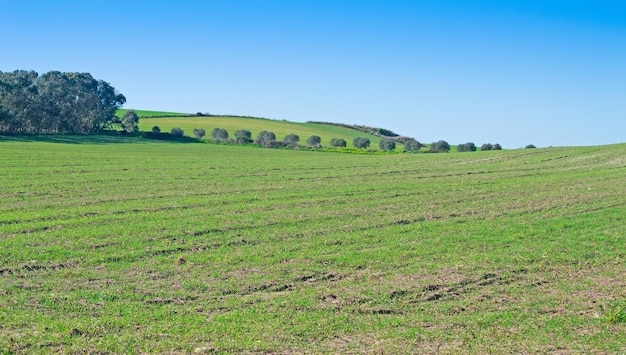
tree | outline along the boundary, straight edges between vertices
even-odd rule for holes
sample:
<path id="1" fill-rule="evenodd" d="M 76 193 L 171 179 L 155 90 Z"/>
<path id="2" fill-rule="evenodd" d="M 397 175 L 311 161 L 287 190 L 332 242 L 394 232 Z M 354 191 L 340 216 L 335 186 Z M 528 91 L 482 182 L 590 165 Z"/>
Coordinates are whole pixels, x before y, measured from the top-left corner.
<path id="1" fill-rule="evenodd" d="M 493 145 L 492 150 L 502 150 L 502 148 L 500 144 L 497 143 Z"/>
<path id="2" fill-rule="evenodd" d="M 95 79 L 88 73 L 79 73 L 52 71 L 39 76 L 36 72 L 19 70 L 11 73 L 0 72 L 0 105 L 11 113 L 9 121 L 5 116 L 0 127 L 3 132 L 14 133 L 95 133 L 121 123 L 115 115 L 116 111 L 126 102 L 125 97 L 117 92 L 110 84 L 104 81 Z M 132 130 L 132 125 L 127 128 Z"/>
<path id="3" fill-rule="evenodd" d="M 345 147 L 347 146 L 347 142 L 342 138 L 331 138 L 330 142 L 330 146 L 333 147 Z"/>
<path id="4" fill-rule="evenodd" d="M 298 135 L 292 133 L 287 135 L 286 135 L 283 140 L 284 143 L 289 146 L 296 147 L 300 139 Z"/>
<path id="5" fill-rule="evenodd" d="M 307 145 L 310 147 L 318 148 L 321 147 L 321 139 L 319 136 L 315 135 L 311 136 L 307 139 Z"/>
<path id="6" fill-rule="evenodd" d="M 532 149 L 536 148 L 536 146 L 532 144 L 530 144 L 526 146 L 525 145 L 525 149 Z"/>
<path id="7" fill-rule="evenodd" d="M 477 148 L 476 147 L 474 143 L 468 142 L 469 143 L 461 144 L 457 145 L 457 151 L 460 152 L 467 152 L 476 151 Z"/>
<path id="8" fill-rule="evenodd" d="M 491 143 L 484 143 L 481 147 L 481 151 L 487 151 L 492 150 L 493 146 Z"/>
<path id="9" fill-rule="evenodd" d="M 408 140 L 404 140 L 404 151 L 407 152 L 415 152 L 419 151 L 422 146 L 422 144 L 416 140 L 414 139 L 406 139 Z"/>
<path id="10" fill-rule="evenodd" d="M 356 137 L 353 141 L 353 147 L 360 149 L 365 149 L 369 147 L 370 145 L 370 141 L 368 138 L 360 137 Z"/>
<path id="11" fill-rule="evenodd" d="M 430 152 L 436 153 L 441 152 L 449 152 L 450 150 L 450 146 L 446 141 L 442 140 L 440 140 L 440 141 L 432 143 L 431 144 L 430 148 Z"/>
<path id="12" fill-rule="evenodd" d="M 396 146 L 396 142 L 392 139 L 386 138 L 382 138 L 379 142 L 379 148 L 382 150 L 389 151 L 391 151 L 395 150 Z"/>
<path id="13" fill-rule="evenodd" d="M 211 135 L 214 140 L 218 142 L 220 142 L 228 140 L 229 136 L 227 130 L 219 128 L 214 128 Z"/>
<path id="14" fill-rule="evenodd" d="M 179 138 L 184 136 L 184 132 L 181 128 L 177 127 L 171 129 L 171 134 L 174 138 L 175 137 Z"/>
<path id="15" fill-rule="evenodd" d="M 237 130 L 235 133 L 235 137 L 238 144 L 252 143 L 253 142 L 252 135 L 250 131 L 245 129 L 240 129 L 242 130 Z"/>
<path id="16" fill-rule="evenodd" d="M 161 133 L 161 130 L 159 126 L 153 126 L 152 130 L 151 130 L 153 134 L 157 135 Z"/>
<path id="17" fill-rule="evenodd" d="M 201 129 L 194 129 L 193 132 L 194 136 L 198 139 L 202 139 L 206 134 L 206 131 L 204 129 L 200 128 Z"/>
<path id="18" fill-rule="evenodd" d="M 136 132 L 138 131 L 138 127 L 139 117 L 134 110 L 127 110 L 122 116 L 120 120 L 120 124 L 122 127 L 126 132 Z"/>
<path id="19" fill-rule="evenodd" d="M 261 131 L 257 136 L 255 143 L 259 145 L 264 145 L 270 142 L 272 142 L 276 140 L 276 136 L 273 132 L 265 131 Z"/>

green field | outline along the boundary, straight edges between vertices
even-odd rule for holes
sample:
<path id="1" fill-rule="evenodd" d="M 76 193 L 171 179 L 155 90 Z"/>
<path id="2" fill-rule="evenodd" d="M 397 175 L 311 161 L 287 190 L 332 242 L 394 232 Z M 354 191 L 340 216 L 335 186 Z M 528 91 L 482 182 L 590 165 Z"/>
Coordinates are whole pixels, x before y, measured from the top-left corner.
<path id="1" fill-rule="evenodd" d="M 107 137 L 0 137 L 0 330 L 0 354 L 25 353 L 432 353 L 618 353 L 626 351 L 626 145 L 436 154 L 356 155 Z"/>
<path id="2" fill-rule="evenodd" d="M 154 111 L 134 110 L 140 116 L 161 116 L 153 118 L 140 118 L 139 127 L 141 131 L 150 131 L 154 126 L 158 126 L 162 132 L 168 132 L 175 127 L 182 128 L 186 135 L 193 137 L 193 130 L 201 128 L 205 130 L 209 139 L 213 128 L 227 129 L 232 139 L 236 130 L 245 129 L 250 130 L 254 139 L 261 130 L 270 131 L 275 133 L 277 140 L 282 141 L 287 134 L 297 134 L 300 138 L 300 145 L 306 145 L 306 139 L 314 134 L 321 137 L 323 146 L 328 146 L 331 138 L 344 138 L 350 148 L 355 137 L 365 137 L 370 139 L 372 148 L 378 149 L 380 138 L 375 136 L 352 129 L 330 125 L 311 123 L 303 123 L 259 118 L 224 116 L 198 116 L 180 117 L 180 113 Z M 397 151 L 403 151 L 403 144 L 397 144 Z M 122 115 L 125 110 L 118 110 L 118 115 Z M 173 115 L 178 117 L 167 117 Z"/>

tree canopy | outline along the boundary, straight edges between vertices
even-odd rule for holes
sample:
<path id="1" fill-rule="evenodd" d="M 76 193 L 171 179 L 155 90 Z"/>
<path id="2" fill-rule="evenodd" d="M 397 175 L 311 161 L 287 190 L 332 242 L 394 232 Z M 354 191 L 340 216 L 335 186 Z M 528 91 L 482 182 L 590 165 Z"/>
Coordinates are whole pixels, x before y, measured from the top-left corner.
<path id="1" fill-rule="evenodd" d="M 121 123 L 119 119 L 115 117 L 116 110 L 122 106 L 126 100 L 124 96 L 120 94 L 107 82 L 95 79 L 88 73 L 50 71 L 41 75 L 33 71 L 18 70 L 13 72 L 0 72 L 0 132 L 5 133 L 43 134 L 66 133 L 95 133 Z M 131 125 L 124 129 L 133 129 Z"/>

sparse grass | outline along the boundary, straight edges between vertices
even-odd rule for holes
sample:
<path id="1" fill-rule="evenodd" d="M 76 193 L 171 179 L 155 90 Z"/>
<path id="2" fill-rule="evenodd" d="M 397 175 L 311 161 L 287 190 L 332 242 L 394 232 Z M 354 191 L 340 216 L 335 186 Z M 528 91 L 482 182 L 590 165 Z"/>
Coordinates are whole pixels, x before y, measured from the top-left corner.
<path id="1" fill-rule="evenodd" d="M 71 144 L 72 136 L 60 141 L 19 140 L 0 136 L 0 317 L 0 353 L 351 353 L 473 353 L 626 352 L 626 323 L 612 320 L 604 305 L 626 299 L 626 159 L 626 145 L 502 151 L 464 154 L 428 154 L 356 155 L 148 141 L 129 137 L 124 144 L 101 144 L 97 138 L 75 137 L 81 144 Z"/>

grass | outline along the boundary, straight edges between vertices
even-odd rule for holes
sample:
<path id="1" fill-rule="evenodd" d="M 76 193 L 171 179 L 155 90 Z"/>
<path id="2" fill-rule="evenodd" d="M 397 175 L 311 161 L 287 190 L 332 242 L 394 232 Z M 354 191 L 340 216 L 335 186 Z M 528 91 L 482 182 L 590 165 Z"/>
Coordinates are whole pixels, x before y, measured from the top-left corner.
<path id="1" fill-rule="evenodd" d="M 626 145 L 481 152 L 461 154 L 357 155 L 149 141 L 123 137 L 124 144 L 106 144 L 77 137 L 80 143 L 24 140 L 0 136 L 0 327 L 0 353 L 301 353 L 387 352 L 392 353 L 472 353 L 626 352 L 626 323 L 612 320 L 610 311 L 626 301 L 626 159 Z"/>
<path id="2" fill-rule="evenodd" d="M 139 127 L 141 131 L 151 131 L 152 127 L 159 126 L 162 132 L 168 132 L 175 127 L 181 128 L 189 136 L 193 136 L 193 129 L 204 128 L 209 138 L 214 128 L 226 129 L 229 133 L 230 137 L 234 139 L 234 134 L 237 130 L 244 129 L 251 130 L 253 139 L 263 130 L 275 132 L 277 140 L 282 140 L 288 134 L 297 134 L 300 138 L 300 145 L 306 145 L 306 139 L 314 134 L 322 137 L 322 145 L 329 146 L 330 138 L 344 138 L 350 147 L 355 137 L 365 137 L 370 139 L 372 148 L 378 148 L 379 137 L 348 128 L 316 123 L 303 123 L 259 118 L 224 116 L 197 116 L 193 115 L 184 117 L 182 113 L 165 112 L 157 111 L 134 110 L 141 117 L 151 117 L 149 118 L 140 118 Z M 397 151 L 403 151 L 403 144 L 397 144 Z M 121 116 L 126 110 L 120 109 L 117 116 Z"/>

